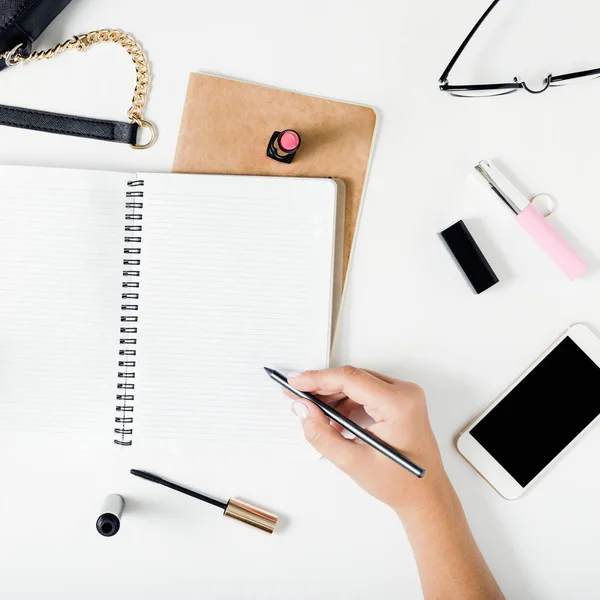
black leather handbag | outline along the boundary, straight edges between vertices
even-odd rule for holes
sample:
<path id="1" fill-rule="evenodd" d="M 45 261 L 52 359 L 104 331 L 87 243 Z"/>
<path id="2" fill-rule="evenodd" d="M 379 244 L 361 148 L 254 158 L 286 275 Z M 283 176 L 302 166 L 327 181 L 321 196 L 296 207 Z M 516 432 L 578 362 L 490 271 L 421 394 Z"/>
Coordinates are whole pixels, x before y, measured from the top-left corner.
<path id="1" fill-rule="evenodd" d="M 141 48 L 132 36 L 118 30 L 104 29 L 76 36 L 46 51 L 33 51 L 34 42 L 44 30 L 72 0 L 0 0 L 0 71 L 40 60 L 50 59 L 63 52 L 71 50 L 84 51 L 94 44 L 111 42 L 120 45 L 128 52 L 135 66 L 137 78 L 131 106 L 127 114 L 128 122 L 103 120 L 0 105 L 0 124 L 15 127 L 100 140 L 125 143 L 136 149 L 148 148 L 155 142 L 157 135 L 154 125 L 142 117 L 149 89 L 150 75 L 148 61 Z M 138 133 L 141 128 L 147 128 L 152 136 L 148 142 L 141 144 L 137 141 Z"/>

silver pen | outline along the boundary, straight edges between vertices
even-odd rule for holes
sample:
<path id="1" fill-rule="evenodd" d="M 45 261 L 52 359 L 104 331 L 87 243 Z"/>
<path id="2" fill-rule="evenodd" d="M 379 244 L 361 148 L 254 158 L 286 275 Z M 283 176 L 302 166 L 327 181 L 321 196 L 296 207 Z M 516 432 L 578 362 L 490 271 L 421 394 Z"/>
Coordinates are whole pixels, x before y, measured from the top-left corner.
<path id="1" fill-rule="evenodd" d="M 287 378 L 276 370 L 265 367 L 263 368 L 271 378 L 285 388 L 297 396 L 311 402 L 324 412 L 327 417 L 340 425 L 359 439 L 395 462 L 417 477 L 422 478 L 425 474 L 425 470 L 413 462 L 390 445 L 375 436 L 349 419 L 345 417 L 333 408 L 312 394 L 298 390 L 289 384 Z"/>

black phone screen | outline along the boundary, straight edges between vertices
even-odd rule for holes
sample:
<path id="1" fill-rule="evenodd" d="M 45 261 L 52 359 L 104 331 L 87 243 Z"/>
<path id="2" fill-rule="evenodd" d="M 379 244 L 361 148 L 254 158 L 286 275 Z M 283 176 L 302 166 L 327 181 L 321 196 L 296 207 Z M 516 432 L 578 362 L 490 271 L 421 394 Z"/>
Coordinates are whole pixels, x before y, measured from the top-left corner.
<path id="1" fill-rule="evenodd" d="M 478 423 L 469 432 L 523 488 L 533 479 L 581 432 L 600 414 L 600 369 L 571 338 L 567 337 L 550 352 L 543 360 Z"/>

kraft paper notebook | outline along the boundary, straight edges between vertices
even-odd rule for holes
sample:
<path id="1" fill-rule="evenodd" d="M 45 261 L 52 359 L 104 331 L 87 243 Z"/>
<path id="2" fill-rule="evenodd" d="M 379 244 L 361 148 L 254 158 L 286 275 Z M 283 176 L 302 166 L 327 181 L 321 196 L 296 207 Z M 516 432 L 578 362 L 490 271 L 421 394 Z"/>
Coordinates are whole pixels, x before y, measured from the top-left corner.
<path id="1" fill-rule="evenodd" d="M 329 360 L 338 186 L 334 180 L 320 179 L 103 172 L 2 166 L 0 170 L 0 432 L 74 433 L 98 437 L 107 445 L 129 446 L 147 438 L 212 440 L 303 445 L 301 431 L 286 401 L 261 368 L 267 364 L 282 369 L 322 368 Z"/>
<path id="2" fill-rule="evenodd" d="M 211 75 L 194 73 L 190 76 L 173 170 L 174 172 L 309 177 L 332 177 L 343 181 L 346 188 L 343 275 L 345 279 L 365 185 L 376 124 L 376 112 L 370 107 L 287 91 Z M 266 157 L 265 153 L 271 133 L 289 128 L 298 130 L 303 142 L 292 164 L 283 164 Z"/>

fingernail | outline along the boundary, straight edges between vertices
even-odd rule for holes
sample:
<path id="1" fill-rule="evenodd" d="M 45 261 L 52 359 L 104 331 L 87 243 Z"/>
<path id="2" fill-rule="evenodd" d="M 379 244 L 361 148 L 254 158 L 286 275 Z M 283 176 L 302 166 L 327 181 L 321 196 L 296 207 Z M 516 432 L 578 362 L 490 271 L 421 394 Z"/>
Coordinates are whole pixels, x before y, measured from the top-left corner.
<path id="1" fill-rule="evenodd" d="M 309 415 L 309 412 L 307 407 L 301 402 L 297 402 L 299 401 L 293 403 L 292 407 L 292 411 L 295 415 L 301 422 L 305 420 Z"/>
<path id="2" fill-rule="evenodd" d="M 291 371 L 287 373 L 287 377 L 289 378 L 292 377 L 297 377 L 303 374 L 300 372 L 295 371 Z"/>

